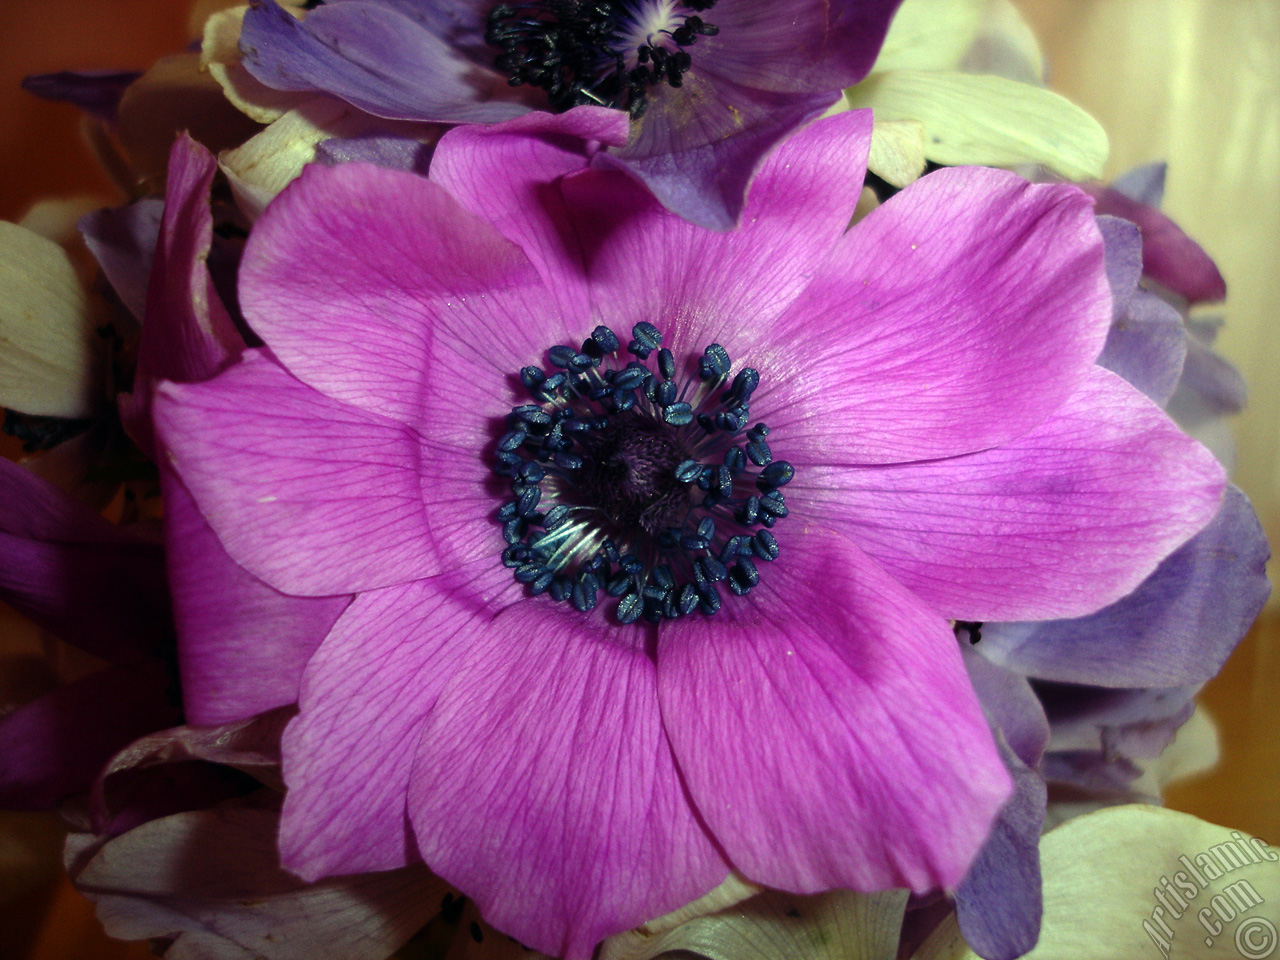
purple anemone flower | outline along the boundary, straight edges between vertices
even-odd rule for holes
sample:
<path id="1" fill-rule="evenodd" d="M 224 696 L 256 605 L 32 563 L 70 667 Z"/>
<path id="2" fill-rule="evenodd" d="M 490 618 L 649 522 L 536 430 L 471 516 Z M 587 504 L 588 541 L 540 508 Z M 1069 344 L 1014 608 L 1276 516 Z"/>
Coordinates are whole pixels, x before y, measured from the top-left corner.
<path id="1" fill-rule="evenodd" d="M 156 426 L 174 469 L 231 558 L 284 595 L 356 595 L 304 669 L 298 713 L 283 738 L 282 864 L 306 878 L 396 868 L 418 860 L 474 898 L 491 923 L 540 951 L 585 958 L 598 940 L 698 898 L 735 870 L 758 884 L 794 891 L 950 887 L 959 882 L 1012 788 L 947 621 L 1076 617 L 1123 596 L 1215 514 L 1224 483 L 1221 466 L 1138 391 L 1095 364 L 1112 317 L 1101 243 L 1089 198 L 1071 185 L 1034 185 L 997 169 L 945 169 L 912 185 L 849 231 L 871 133 L 869 112 L 849 113 L 808 126 L 763 163 L 738 231 L 711 233 L 671 214 L 629 176 L 591 164 L 597 147 L 626 139 L 623 114 L 586 107 L 446 133 L 427 178 L 360 164 L 309 168 L 258 220 L 241 261 L 241 308 L 264 344 L 206 382 L 161 385 L 155 403 Z"/>
<path id="2" fill-rule="evenodd" d="M 241 42 L 246 67 L 261 82 L 276 89 L 327 92 L 377 116 L 395 119 L 455 123 L 494 123 L 537 109 L 561 110 L 592 103 L 624 109 L 633 118 L 629 138 L 595 157 L 596 165 L 621 167 L 645 182 L 664 205 L 696 223 L 723 230 L 738 222 L 748 187 L 763 157 L 791 132 L 820 115 L 869 72 L 900 0 L 806 0 L 782 4 L 753 0 L 539 0 L 499 4 L 489 0 L 331 0 L 296 20 L 273 0 L 258 0 L 245 16 Z"/>

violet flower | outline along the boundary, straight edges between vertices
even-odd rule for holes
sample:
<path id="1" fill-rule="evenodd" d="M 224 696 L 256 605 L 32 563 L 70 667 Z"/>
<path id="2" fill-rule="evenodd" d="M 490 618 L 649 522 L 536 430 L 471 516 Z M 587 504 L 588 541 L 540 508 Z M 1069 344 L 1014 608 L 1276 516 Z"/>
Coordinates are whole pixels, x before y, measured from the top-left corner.
<path id="1" fill-rule="evenodd" d="M 1005 755 L 1017 785 L 1017 796 L 1002 810 L 992 837 L 955 893 L 958 921 L 968 943 L 986 960 L 1008 960 L 1029 951 L 1039 935 L 1041 908 L 1038 843 L 1046 812 L 1046 781 L 1107 794 L 1111 803 L 1158 798 L 1129 791 L 1143 761 L 1158 756 L 1193 710 L 1193 693 L 1219 670 L 1260 611 L 1270 590 L 1264 569 L 1270 552 L 1260 524 L 1243 493 L 1231 486 L 1212 522 L 1166 559 L 1130 595 L 1084 617 L 1033 622 L 962 624 L 958 627 L 978 697 L 1009 748 Z M 1197 379 L 1196 366 L 1185 366 L 1190 338 L 1180 311 L 1139 285 L 1148 262 L 1173 263 L 1149 251 L 1174 237 L 1182 249 L 1195 245 L 1173 224 L 1145 236 L 1134 224 L 1106 215 L 1099 217 L 1113 299 L 1113 323 L 1098 361 L 1162 406 L 1191 389 L 1184 381 Z M 1197 247 L 1199 258 L 1181 257 L 1200 276 L 1208 257 Z M 1178 285 L 1177 272 L 1168 270 L 1161 276 Z"/>
<path id="2" fill-rule="evenodd" d="M 1224 485 L 1220 465 L 1141 394 L 1096 364 L 1111 318 L 1102 246 L 1088 198 L 1071 185 L 1032 185 L 1005 171 L 956 168 L 924 177 L 845 233 L 861 188 L 871 117 L 848 112 L 802 130 L 763 164 L 739 231 L 711 233 L 669 214 L 628 175 L 592 168 L 593 147 L 626 138 L 623 115 L 590 107 L 447 133 L 426 178 L 359 164 L 309 168 L 258 220 L 241 265 L 241 308 L 265 344 L 207 382 L 163 385 L 156 397 L 156 425 L 178 476 L 231 557 L 287 595 L 357 594 L 305 668 L 298 715 L 283 738 L 282 863 L 305 878 L 399 867 L 418 859 L 473 898 L 495 926 L 547 953 L 584 958 L 599 940 L 699 897 L 735 869 L 752 882 L 793 891 L 951 887 L 962 877 L 1011 788 L 946 620 L 1077 616 L 1123 596 L 1214 514 Z"/>
<path id="3" fill-rule="evenodd" d="M 645 182 L 664 205 L 696 223 L 724 230 L 739 220 L 747 188 L 763 157 L 791 132 L 819 116 L 870 70 L 900 0 L 842 0 L 778 4 L 753 0 L 601 0 L 589 3 L 548 0 L 508 3 L 425 0 L 331 0 L 297 19 L 272 0 L 261 0 L 245 15 L 241 42 L 245 66 L 261 83 L 278 90 L 327 92 L 381 118 L 454 123 L 490 123 L 510 119 L 534 109 L 562 110 L 587 103 L 626 109 L 633 120 L 627 140 L 595 155 L 596 165 L 621 167 Z"/>

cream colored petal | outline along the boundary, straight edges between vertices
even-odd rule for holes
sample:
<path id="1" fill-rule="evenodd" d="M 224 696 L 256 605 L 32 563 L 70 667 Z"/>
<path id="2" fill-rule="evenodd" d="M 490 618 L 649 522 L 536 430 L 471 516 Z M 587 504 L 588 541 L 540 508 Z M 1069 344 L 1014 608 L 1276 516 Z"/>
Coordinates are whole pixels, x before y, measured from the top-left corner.
<path id="1" fill-rule="evenodd" d="M 94 317 L 78 276 L 65 251 L 55 243 L 17 225 L 0 220 L 0 328 L 0 405 L 28 414 L 65 417 L 90 416 L 101 397 L 99 358 L 101 342 L 95 331 Z"/>
<path id="2" fill-rule="evenodd" d="M 201 49 L 201 66 L 218 82 L 229 101 L 253 120 L 270 124 L 314 95 L 301 92 L 276 90 L 265 85 L 252 76 L 242 63 L 239 42 L 243 20 L 249 6 L 243 5 L 213 13 L 205 23 Z"/>
<path id="3" fill-rule="evenodd" d="M 317 145 L 327 139 L 356 137 L 373 133 L 400 135 L 426 143 L 438 139 L 443 129 L 436 125 L 387 120 L 371 116 L 335 98 L 321 95 L 312 97 L 298 108 L 289 112 L 240 146 L 219 154 L 219 164 L 229 181 L 238 204 L 247 217 L 255 220 L 275 196 L 299 175 L 305 165 L 315 159 Z"/>
<path id="4" fill-rule="evenodd" d="M 142 185 L 140 192 L 160 192 L 167 169 L 169 154 L 176 134 L 184 130 L 215 153 L 241 144 L 261 130 L 261 126 L 243 114 L 228 102 L 221 88 L 209 74 L 201 70 L 199 53 L 184 53 L 160 59 L 140 78 L 128 88 L 121 101 L 119 115 L 119 137 Z"/>
<path id="5" fill-rule="evenodd" d="M 1197 706 L 1195 712 L 1179 729 L 1174 739 L 1161 755 L 1148 763 L 1139 782 L 1145 786 L 1149 785 L 1155 795 L 1160 796 L 1169 784 L 1195 776 L 1213 769 L 1219 760 L 1220 754 L 1218 731 L 1211 717 L 1202 707 Z"/>
<path id="6" fill-rule="evenodd" d="M 334 136 L 333 125 L 354 110 L 334 98 L 315 97 L 298 109 L 291 110 L 241 146 L 220 154 L 219 165 L 228 178 L 237 202 L 246 216 L 255 219 L 272 199 L 300 174 L 304 166 L 315 159 L 315 145 Z"/>
<path id="7" fill-rule="evenodd" d="M 969 50 L 983 23 L 987 0 L 906 0 L 895 15 L 872 72 L 907 69 L 920 70 L 950 70 L 956 68 Z"/>
<path id="8" fill-rule="evenodd" d="M 1086 958 L 1129 960 L 1163 956 L 1192 960 L 1223 960 L 1230 957 L 1261 958 L 1280 955 L 1276 924 L 1280 919 L 1280 852 L 1241 832 L 1210 824 L 1189 815 L 1159 807 L 1130 805 L 1110 808 L 1069 821 L 1046 835 L 1041 843 L 1045 911 L 1039 944 L 1023 960 L 1082 960 Z M 967 960 L 974 955 L 954 947 L 955 927 L 953 918 L 917 954 L 915 960 Z"/>
<path id="9" fill-rule="evenodd" d="M 919 178 L 924 172 L 926 163 L 923 125 L 916 120 L 883 120 L 874 124 L 868 164 L 868 169 L 895 187 L 904 187 Z"/>
<path id="10" fill-rule="evenodd" d="M 1007 167 L 1025 163 L 1042 163 L 1070 180 L 1100 178 L 1108 150 L 1106 134 L 1090 115 L 1062 97 L 1043 88 L 998 77 L 957 73 L 899 70 L 875 75 L 845 92 L 853 107 L 873 107 L 877 120 L 917 120 L 924 124 L 926 157 L 945 166 L 971 164 Z"/>
<path id="11" fill-rule="evenodd" d="M 903 889 L 869 895 L 837 891 L 811 897 L 769 891 L 715 914 L 705 915 L 656 935 L 644 937 L 635 931 L 604 941 L 598 955 L 599 960 L 650 960 L 670 951 L 687 951 L 712 960 L 769 960 L 794 957 L 809 960 L 894 960 L 908 892 Z"/>

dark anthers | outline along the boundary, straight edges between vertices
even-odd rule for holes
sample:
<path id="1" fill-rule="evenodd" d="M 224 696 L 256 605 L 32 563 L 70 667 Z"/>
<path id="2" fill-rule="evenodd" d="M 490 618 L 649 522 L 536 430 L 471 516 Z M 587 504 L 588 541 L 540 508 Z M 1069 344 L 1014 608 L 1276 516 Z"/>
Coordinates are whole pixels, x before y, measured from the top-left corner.
<path id="1" fill-rule="evenodd" d="M 746 595 L 759 581 L 758 563 L 776 560 L 780 548 L 770 529 L 789 513 L 781 489 L 795 476 L 791 463 L 773 459 L 764 422 L 748 427 L 751 397 L 761 381 L 758 371 L 746 366 L 730 378 L 731 358 L 719 343 L 707 346 L 683 383 L 677 381 L 677 360 L 652 324 L 635 325 L 624 360 L 620 338 L 607 326 L 598 326 L 579 349 L 559 345 L 549 349 L 549 368 L 526 366 L 518 374 L 534 402 L 513 407 L 497 445 L 495 473 L 510 480 L 511 498 L 496 512 L 506 543 L 501 560 L 533 594 L 545 594 L 587 613 L 605 596 L 618 600 L 614 615 L 623 624 L 677 619 L 698 610 L 710 616 L 721 608 L 720 585 L 736 596 Z"/>
<path id="2" fill-rule="evenodd" d="M 508 76 L 511 86 L 529 85 L 545 90 L 553 110 L 560 112 L 579 105 L 596 104 L 627 110 L 633 119 L 643 115 L 649 89 L 662 83 L 678 88 L 693 62 L 688 50 L 700 36 L 715 36 L 719 29 L 696 15 L 712 8 L 718 0 L 685 0 L 676 6 L 695 12 L 684 14 L 673 12 L 671 25 L 635 44 L 636 8 L 653 0 L 538 0 L 526 3 L 500 3 L 489 12 L 484 42 L 500 50 L 494 65 Z"/>

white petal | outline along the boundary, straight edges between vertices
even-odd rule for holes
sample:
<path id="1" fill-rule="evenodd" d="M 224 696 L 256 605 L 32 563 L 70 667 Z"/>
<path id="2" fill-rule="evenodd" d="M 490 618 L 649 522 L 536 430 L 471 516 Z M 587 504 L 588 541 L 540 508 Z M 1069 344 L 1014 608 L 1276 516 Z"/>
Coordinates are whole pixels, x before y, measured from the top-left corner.
<path id="1" fill-rule="evenodd" d="M 969 164 L 1006 167 L 1024 163 L 1042 163 L 1070 180 L 1100 178 L 1108 150 L 1106 134 L 1090 115 L 1061 96 L 1040 87 L 997 77 L 948 72 L 897 70 L 874 75 L 846 92 L 852 107 L 873 107 L 877 120 L 919 120 L 925 127 L 925 156 L 938 163 L 950 166 Z"/>
<path id="2" fill-rule="evenodd" d="M 300 174 L 303 167 L 315 159 L 315 145 L 334 136 L 330 126 L 354 110 L 335 98 L 313 97 L 297 109 L 291 110 L 240 146 L 219 155 L 219 165 L 228 178 L 239 206 L 248 217 L 255 220 L 269 202 Z"/>
<path id="3" fill-rule="evenodd" d="M 1183 813 L 1157 807 L 1132 805 L 1109 808 L 1069 821 L 1046 835 L 1040 844 L 1044 882 L 1044 917 L 1039 944 L 1023 960 L 1080 960 L 1089 956 L 1128 960 L 1171 955 L 1186 960 L 1221 960 L 1228 957 L 1269 957 L 1277 951 L 1276 907 L 1280 902 L 1280 852 L 1241 832 L 1213 825 Z M 918 952 L 914 960 L 971 960 L 974 956 L 959 940 L 951 917 Z"/>
<path id="4" fill-rule="evenodd" d="M 1030 83 L 1043 83 L 1045 68 L 1043 55 L 1033 31 L 1011 0 L 987 0 L 978 33 L 959 66 L 965 72 L 994 74 Z"/>
<path id="5" fill-rule="evenodd" d="M 918 179 L 924 172 L 926 163 L 923 125 L 916 120 L 877 120 L 874 125 L 868 164 L 868 169 L 895 187 L 904 187 Z"/>
<path id="6" fill-rule="evenodd" d="M 956 68 L 969 50 L 983 23 L 986 0 L 906 0 L 895 15 L 871 73 L 892 70 L 951 70 Z"/>
<path id="7" fill-rule="evenodd" d="M 91 309 L 73 265 L 64 250 L 55 243 L 14 224 L 0 221 L 0 319 L 0 405 L 28 414 L 65 417 L 88 417 L 101 397 L 98 358 L 102 340 L 96 335 Z"/>
<path id="8" fill-rule="evenodd" d="M 654 936 L 637 936 L 637 930 L 605 941 L 600 950 L 599 960 L 650 960 L 670 951 L 688 951 L 711 960 L 758 960 L 763 957 L 802 957 L 806 960 L 892 960 L 896 955 L 907 892 L 901 889 L 870 895 L 839 891 L 812 896 L 800 896 L 771 890 L 720 912 L 703 916 Z"/>

